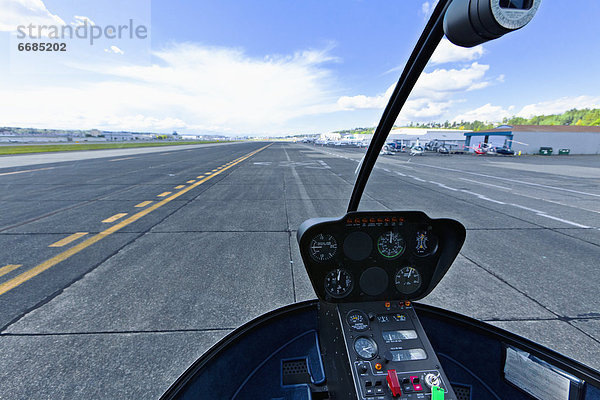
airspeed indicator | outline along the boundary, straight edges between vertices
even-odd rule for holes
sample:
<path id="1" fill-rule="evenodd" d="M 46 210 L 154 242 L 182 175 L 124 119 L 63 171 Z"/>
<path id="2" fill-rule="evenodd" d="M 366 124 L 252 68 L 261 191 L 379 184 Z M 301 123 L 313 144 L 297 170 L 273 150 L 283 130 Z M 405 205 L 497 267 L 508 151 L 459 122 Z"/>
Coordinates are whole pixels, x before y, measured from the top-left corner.
<path id="1" fill-rule="evenodd" d="M 322 233 L 315 236 L 310 243 L 309 252 L 311 256 L 314 260 L 322 262 L 327 261 L 331 259 L 335 256 L 337 249 L 337 242 L 335 238 L 330 234 Z"/>

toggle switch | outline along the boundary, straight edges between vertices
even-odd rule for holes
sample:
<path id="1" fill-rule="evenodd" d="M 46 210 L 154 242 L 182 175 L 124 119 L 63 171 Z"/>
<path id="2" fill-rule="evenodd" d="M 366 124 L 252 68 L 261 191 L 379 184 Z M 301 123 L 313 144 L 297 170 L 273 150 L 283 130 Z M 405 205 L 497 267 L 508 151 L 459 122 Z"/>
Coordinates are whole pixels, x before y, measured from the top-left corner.
<path id="1" fill-rule="evenodd" d="M 386 377 L 387 382 L 392 394 L 394 397 L 403 395 L 402 394 L 401 388 L 395 368 L 387 371 L 387 379 Z"/>

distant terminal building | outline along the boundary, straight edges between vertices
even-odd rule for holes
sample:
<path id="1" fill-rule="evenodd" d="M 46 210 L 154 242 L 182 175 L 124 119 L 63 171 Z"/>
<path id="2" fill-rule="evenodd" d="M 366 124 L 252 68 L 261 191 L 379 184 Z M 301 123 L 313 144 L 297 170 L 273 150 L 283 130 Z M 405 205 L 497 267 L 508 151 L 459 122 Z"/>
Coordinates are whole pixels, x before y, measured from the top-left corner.
<path id="1" fill-rule="evenodd" d="M 490 130 L 468 132 L 464 134 L 466 138 L 466 145 L 472 150 L 485 143 L 493 147 L 501 147 L 505 146 L 513 149 L 516 153 L 527 154 L 539 154 L 540 148 L 551 147 L 556 155 L 560 149 L 569 149 L 571 154 L 600 154 L 600 126 L 554 126 L 532 125 L 502 125 Z"/>
<path id="2" fill-rule="evenodd" d="M 394 128 L 390 133 L 388 140 L 402 140 L 406 145 L 410 146 L 415 145 L 417 141 L 422 145 L 435 142 L 442 144 L 453 150 L 462 150 L 466 143 L 465 133 L 468 133 L 472 131 L 454 129 L 432 128 Z"/>

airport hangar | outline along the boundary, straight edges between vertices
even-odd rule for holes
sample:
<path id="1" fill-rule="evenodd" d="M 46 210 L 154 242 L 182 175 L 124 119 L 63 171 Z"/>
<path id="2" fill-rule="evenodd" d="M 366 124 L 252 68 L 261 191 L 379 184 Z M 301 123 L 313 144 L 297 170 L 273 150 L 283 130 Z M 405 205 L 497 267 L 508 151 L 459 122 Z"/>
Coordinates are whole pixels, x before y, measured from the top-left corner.
<path id="1" fill-rule="evenodd" d="M 513 149 L 515 153 L 528 154 L 538 154 L 541 147 L 549 147 L 553 149 L 553 153 L 557 154 L 560 149 L 569 149 L 571 154 L 600 154 L 600 126 L 553 126 L 531 125 L 502 125 L 494 129 L 465 133 L 466 145 L 470 147 L 471 151 L 482 143 L 487 143 L 493 147 L 501 147 L 506 146 Z"/>

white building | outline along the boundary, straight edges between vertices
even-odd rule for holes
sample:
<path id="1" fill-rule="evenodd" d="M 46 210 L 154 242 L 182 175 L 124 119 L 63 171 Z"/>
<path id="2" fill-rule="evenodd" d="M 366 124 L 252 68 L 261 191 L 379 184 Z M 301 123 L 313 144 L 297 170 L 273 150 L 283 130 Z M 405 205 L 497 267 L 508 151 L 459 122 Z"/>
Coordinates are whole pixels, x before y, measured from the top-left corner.
<path id="1" fill-rule="evenodd" d="M 494 129 L 465 133 L 467 145 L 473 148 L 477 147 L 481 144 L 486 143 L 493 147 L 498 146 L 506 146 L 512 148 L 517 154 L 520 150 L 522 154 L 538 154 L 541 147 L 552 147 L 554 155 L 558 153 L 560 149 L 569 149 L 571 154 L 600 154 L 600 126 L 571 126 L 511 125 L 502 125 Z"/>

